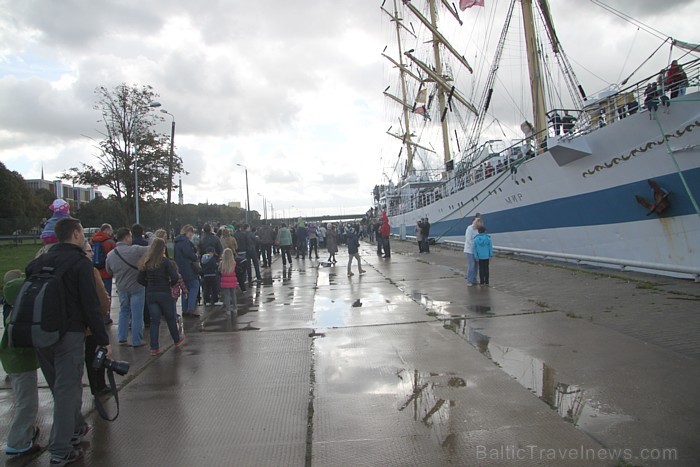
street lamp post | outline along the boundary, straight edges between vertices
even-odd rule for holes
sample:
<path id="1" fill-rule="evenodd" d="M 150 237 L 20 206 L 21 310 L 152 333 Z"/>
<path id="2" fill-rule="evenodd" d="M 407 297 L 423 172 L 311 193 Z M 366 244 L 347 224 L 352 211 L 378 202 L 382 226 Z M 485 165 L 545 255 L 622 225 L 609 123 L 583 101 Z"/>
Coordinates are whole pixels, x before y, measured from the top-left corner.
<path id="1" fill-rule="evenodd" d="M 175 126 L 176 124 L 174 115 L 170 113 L 163 109 L 159 111 L 168 115 L 172 118 L 171 132 L 170 149 L 169 159 L 168 176 L 167 202 L 166 204 L 166 219 L 167 231 L 170 232 L 171 230 L 171 205 L 172 183 L 173 169 L 174 147 Z"/>
<path id="2" fill-rule="evenodd" d="M 257 195 L 263 198 L 263 205 L 264 219 L 267 220 L 267 206 L 266 199 L 264 195 L 260 193 L 256 193 L 259 194 Z"/>
<path id="3" fill-rule="evenodd" d="M 138 179 L 138 152 L 136 146 L 137 142 L 134 140 L 133 152 L 134 150 L 134 178 L 135 184 L 134 188 L 135 206 L 135 218 L 136 224 L 140 224 L 139 198 Z M 160 102 L 155 101 L 151 101 L 146 107 L 142 109 L 147 112 L 152 108 L 156 108 L 161 106 Z M 142 115 L 139 113 L 136 119 L 136 123 L 140 123 L 139 121 Z M 135 125 L 136 131 L 138 131 L 138 125 Z"/>
<path id="4" fill-rule="evenodd" d="M 246 188 L 246 208 L 245 217 L 246 223 L 249 223 L 249 219 L 250 203 L 249 195 L 248 176 L 247 167 L 244 165 L 237 163 L 236 165 L 244 168 L 245 172 Z"/>
<path id="5" fill-rule="evenodd" d="M 138 154 L 134 146 L 134 176 L 135 184 L 134 188 L 135 192 L 135 220 L 136 224 L 140 224 L 139 198 L 138 183 Z"/>

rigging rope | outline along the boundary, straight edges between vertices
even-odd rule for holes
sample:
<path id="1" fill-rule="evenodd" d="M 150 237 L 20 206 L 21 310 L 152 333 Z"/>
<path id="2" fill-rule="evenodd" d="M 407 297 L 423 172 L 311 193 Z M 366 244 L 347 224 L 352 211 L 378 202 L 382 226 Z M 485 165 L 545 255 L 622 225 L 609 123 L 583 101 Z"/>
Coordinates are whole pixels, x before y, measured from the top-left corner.
<path id="1" fill-rule="evenodd" d="M 688 185 L 671 147 L 670 146 L 667 135 L 666 135 L 657 114 L 655 116 L 655 120 L 663 138 L 666 149 L 668 153 L 671 157 L 676 168 L 678 174 L 680 178 L 688 196 L 695 210 L 696 214 L 700 216 L 700 208 Z M 684 101 L 684 99 L 675 99 L 674 102 L 680 102 Z"/>

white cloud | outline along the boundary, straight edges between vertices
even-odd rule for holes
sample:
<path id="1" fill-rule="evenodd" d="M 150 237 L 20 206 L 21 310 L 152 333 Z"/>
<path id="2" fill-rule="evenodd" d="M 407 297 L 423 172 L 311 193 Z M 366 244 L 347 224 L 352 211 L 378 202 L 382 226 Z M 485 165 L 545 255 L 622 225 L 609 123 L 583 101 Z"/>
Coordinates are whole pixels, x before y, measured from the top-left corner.
<path id="1" fill-rule="evenodd" d="M 86 2 L 75 0 L 57 2 L 0 0 L 0 160 L 29 177 L 38 177 L 42 160 L 48 175 L 82 162 L 95 163 L 93 142 L 83 135 L 99 139 L 99 115 L 93 109 L 95 87 L 122 84 L 152 84 L 162 105 L 176 117 L 176 146 L 189 174 L 182 177 L 186 202 L 245 201 L 245 176 L 238 164 L 247 165 L 252 207 L 262 206 L 261 192 L 276 209 L 363 211 L 370 205 L 372 186 L 382 180 L 382 171 L 390 175 L 400 148 L 398 142 L 383 134 L 390 125 L 397 129 L 396 115 L 380 92 L 389 84 L 398 95 L 398 83 L 386 75 L 391 68 L 379 54 L 396 33 L 379 10 L 380 1 L 342 2 L 331 0 L 292 2 L 210 1 L 203 5 L 184 0 Z M 551 3 L 560 38 L 587 92 L 592 93 L 632 71 L 660 42 L 589 2 L 566 0 Z M 695 19 L 700 16 L 698 1 L 676 0 L 661 4 L 655 0 L 608 0 L 609 4 L 679 38 L 697 42 Z M 462 43 L 480 79 L 486 74 L 491 56 L 473 48 L 486 30 L 457 26 L 446 13 L 442 18 L 446 35 Z M 523 102 L 499 89 L 492 109 L 506 115 L 501 123 L 506 132 L 515 132 L 523 114 L 509 107 Z M 503 81 L 521 87 L 520 68 L 504 64 Z M 666 55 L 653 60 L 640 73 L 640 78 L 665 65 Z M 463 11 L 464 20 L 487 18 L 489 8 Z M 457 76 L 469 96 L 473 77 L 463 73 Z M 435 132 L 435 121 L 415 128 L 416 132 Z M 170 122 L 167 118 L 158 130 L 169 134 Z M 501 129 L 494 122 L 487 131 L 500 135 Z M 423 155 L 437 161 L 442 157 Z"/>

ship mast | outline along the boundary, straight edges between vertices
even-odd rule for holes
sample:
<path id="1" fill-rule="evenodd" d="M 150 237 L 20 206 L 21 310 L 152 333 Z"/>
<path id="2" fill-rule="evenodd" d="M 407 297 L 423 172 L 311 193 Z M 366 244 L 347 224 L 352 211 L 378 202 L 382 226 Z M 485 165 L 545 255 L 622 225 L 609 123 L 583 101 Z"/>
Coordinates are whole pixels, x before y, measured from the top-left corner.
<path id="1" fill-rule="evenodd" d="M 398 11 L 397 0 L 394 0 L 394 19 L 396 30 L 397 39 L 399 68 L 402 92 L 403 108 L 405 131 L 403 138 L 407 151 L 407 163 L 405 176 L 409 176 L 413 170 L 413 151 L 411 139 L 411 134 L 409 124 L 409 109 L 406 104 L 407 100 L 407 92 L 406 73 L 403 58 L 403 53 L 400 29 L 401 25 Z"/>
<path id="2" fill-rule="evenodd" d="M 544 96 L 544 89 L 541 66 L 539 58 L 533 15 L 532 0 L 521 0 L 529 72 L 531 85 L 531 95 L 533 111 L 534 125 L 534 129 L 536 137 L 536 151 L 540 152 L 540 143 L 537 138 L 546 138 L 545 134 L 546 128 L 546 116 Z"/>
<path id="3" fill-rule="evenodd" d="M 432 26 L 433 36 L 433 49 L 435 61 L 436 74 L 442 78 L 444 78 L 441 56 L 440 55 L 439 39 L 434 32 L 437 30 L 437 12 L 435 0 L 429 0 L 430 18 Z M 449 140 L 448 125 L 446 117 L 445 119 L 446 102 L 445 93 L 442 87 L 438 87 L 438 97 L 439 109 L 443 112 L 441 120 L 444 158 L 445 167 L 447 166 L 447 162 L 451 159 Z M 445 171 L 442 176 L 446 176 Z"/>

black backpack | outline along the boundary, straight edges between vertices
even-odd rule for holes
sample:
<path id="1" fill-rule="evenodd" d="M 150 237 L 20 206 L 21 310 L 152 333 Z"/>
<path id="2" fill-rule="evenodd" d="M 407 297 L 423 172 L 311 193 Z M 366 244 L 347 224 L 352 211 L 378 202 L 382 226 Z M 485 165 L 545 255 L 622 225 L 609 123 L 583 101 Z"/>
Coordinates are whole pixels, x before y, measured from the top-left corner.
<path id="1" fill-rule="evenodd" d="M 60 340 L 67 330 L 68 319 L 65 301 L 65 288 L 62 275 L 76 263 L 69 261 L 57 267 L 39 258 L 38 271 L 27 278 L 21 288 L 14 302 L 7 327 L 9 347 L 25 347 L 42 348 L 51 346 Z"/>

